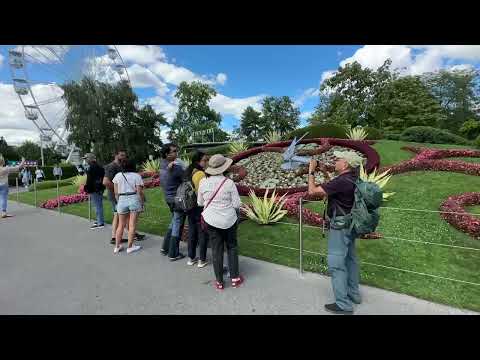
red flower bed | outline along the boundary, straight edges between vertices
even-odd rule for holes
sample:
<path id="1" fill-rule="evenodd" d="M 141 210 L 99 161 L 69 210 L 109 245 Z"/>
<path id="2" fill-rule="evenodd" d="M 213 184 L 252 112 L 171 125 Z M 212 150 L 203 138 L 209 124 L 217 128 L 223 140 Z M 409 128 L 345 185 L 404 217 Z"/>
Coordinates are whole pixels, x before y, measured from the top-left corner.
<path id="1" fill-rule="evenodd" d="M 449 197 L 449 198 L 440 205 L 440 210 L 449 213 L 441 213 L 441 217 L 450 224 L 461 231 L 467 233 L 476 238 L 480 238 L 480 219 L 472 215 L 465 211 L 464 207 L 471 205 L 480 204 L 480 192 L 471 192 Z"/>
<path id="2" fill-rule="evenodd" d="M 149 188 L 159 187 L 160 185 L 160 181 L 159 177 L 155 177 L 150 180 L 144 181 L 144 188 L 148 189 Z"/>
<path id="3" fill-rule="evenodd" d="M 61 196 L 58 198 L 48 200 L 41 204 L 40 207 L 47 209 L 53 209 L 58 208 L 58 201 L 60 201 L 60 206 L 68 205 L 83 202 L 88 200 L 88 194 L 87 194 L 83 192 L 82 193 L 71 195 L 65 195 Z"/>
<path id="4" fill-rule="evenodd" d="M 155 178 L 159 177 L 159 174 L 156 172 L 150 172 L 144 171 L 146 172 L 139 172 L 139 175 L 143 178 Z"/>

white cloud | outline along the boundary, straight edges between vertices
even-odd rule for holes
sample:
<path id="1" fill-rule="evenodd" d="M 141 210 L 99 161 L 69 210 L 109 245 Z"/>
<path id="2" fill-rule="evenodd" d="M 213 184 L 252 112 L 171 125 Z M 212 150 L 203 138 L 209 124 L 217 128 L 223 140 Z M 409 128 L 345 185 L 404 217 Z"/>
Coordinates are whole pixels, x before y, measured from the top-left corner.
<path id="1" fill-rule="evenodd" d="M 126 62 L 130 62 L 144 65 L 148 64 L 152 64 L 158 61 L 162 61 L 166 60 L 166 56 L 163 50 L 160 46 L 156 45 L 117 45 L 116 47 L 122 58 Z"/>
<path id="2" fill-rule="evenodd" d="M 219 73 L 216 77 L 216 82 L 221 85 L 224 85 L 226 83 L 227 79 L 227 75 L 223 73 Z"/>
<path id="3" fill-rule="evenodd" d="M 458 64 L 460 65 L 455 65 L 448 68 L 451 71 L 471 71 L 475 69 L 473 65 L 469 64 Z"/>
<path id="4" fill-rule="evenodd" d="M 134 64 L 127 69 L 130 79 L 133 88 L 143 88 L 154 87 L 159 95 L 165 95 L 169 90 L 166 84 L 162 81 L 151 71 L 149 69 L 137 64 Z"/>
<path id="5" fill-rule="evenodd" d="M 260 95 L 244 98 L 231 98 L 221 94 L 217 94 L 210 102 L 210 104 L 215 111 L 219 112 L 223 115 L 231 115 L 238 119 L 240 119 L 243 111 L 249 106 L 253 107 L 256 111 L 260 111 L 261 107 L 261 100 L 267 95 Z"/>
<path id="6" fill-rule="evenodd" d="M 324 71 L 321 76 L 320 84 L 321 84 L 326 80 L 334 76 L 336 72 L 336 70 L 327 70 L 329 71 Z"/>
<path id="7" fill-rule="evenodd" d="M 23 51 L 26 56 L 26 60 L 33 63 L 60 63 L 63 59 L 66 53 L 70 50 L 71 46 L 69 45 L 28 45 L 24 46 L 19 46 L 15 49 L 19 51 Z"/>
<path id="8" fill-rule="evenodd" d="M 305 120 L 311 117 L 311 115 L 315 112 L 313 111 L 305 111 L 300 114 L 300 119 Z"/>
<path id="9" fill-rule="evenodd" d="M 303 106 L 304 103 L 309 99 L 314 97 L 318 97 L 320 93 L 319 89 L 313 88 L 307 88 L 294 102 L 294 106 L 299 107 Z"/>
<path id="10" fill-rule="evenodd" d="M 446 60 L 453 60 L 480 61 L 480 45 L 437 45 L 417 46 L 395 45 L 366 45 L 356 51 L 354 55 L 340 62 L 341 67 L 356 60 L 364 67 L 375 69 L 382 65 L 388 57 L 392 60 L 391 68 L 399 70 L 402 75 L 416 75 L 437 70 L 446 67 Z"/>
<path id="11" fill-rule="evenodd" d="M 172 101 L 167 101 L 167 99 L 161 96 L 156 96 L 144 100 L 143 103 L 151 105 L 155 111 L 159 113 L 163 113 L 166 118 L 168 122 L 172 122 L 174 118 L 178 108 L 178 104 L 175 104 L 172 98 Z"/>

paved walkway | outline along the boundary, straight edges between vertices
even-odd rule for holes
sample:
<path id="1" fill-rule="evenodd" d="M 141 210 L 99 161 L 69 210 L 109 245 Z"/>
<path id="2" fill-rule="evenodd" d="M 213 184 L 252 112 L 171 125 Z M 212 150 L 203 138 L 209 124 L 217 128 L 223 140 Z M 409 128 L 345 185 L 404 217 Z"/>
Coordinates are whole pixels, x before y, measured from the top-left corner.
<path id="1" fill-rule="evenodd" d="M 213 271 L 211 265 L 201 269 L 186 266 L 186 261 L 171 263 L 167 258 L 160 255 L 161 238 L 151 235 L 143 242 L 144 250 L 135 254 L 114 256 L 108 241 L 110 237 L 110 227 L 95 231 L 90 230 L 87 220 L 77 217 L 10 202 L 10 210 L 16 217 L 0 220 L 0 314 L 326 314 L 322 305 L 332 300 L 329 277 L 308 273 L 302 278 L 295 269 L 243 257 L 240 258 L 240 268 L 246 279 L 244 286 L 238 289 L 228 287 L 221 293 L 212 287 Z M 355 314 L 466 314 L 473 313 L 362 285 L 361 290 L 365 303 L 356 307 Z"/>

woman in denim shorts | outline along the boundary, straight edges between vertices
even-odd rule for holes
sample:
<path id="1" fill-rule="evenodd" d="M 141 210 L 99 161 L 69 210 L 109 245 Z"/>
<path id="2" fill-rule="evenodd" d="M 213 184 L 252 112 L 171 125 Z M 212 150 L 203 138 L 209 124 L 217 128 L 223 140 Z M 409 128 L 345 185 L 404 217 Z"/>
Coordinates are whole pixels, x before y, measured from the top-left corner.
<path id="1" fill-rule="evenodd" d="M 136 167 L 133 161 L 127 159 L 121 162 L 122 171 L 116 174 L 113 180 L 115 196 L 117 200 L 117 211 L 119 218 L 119 224 L 117 228 L 115 239 L 116 240 L 114 252 L 116 254 L 123 250 L 121 242 L 124 229 L 128 222 L 128 243 L 127 254 L 141 250 L 141 246 L 134 245 L 134 241 L 139 213 L 143 212 L 145 198 L 143 188 L 144 184 L 142 178 L 136 171 Z"/>

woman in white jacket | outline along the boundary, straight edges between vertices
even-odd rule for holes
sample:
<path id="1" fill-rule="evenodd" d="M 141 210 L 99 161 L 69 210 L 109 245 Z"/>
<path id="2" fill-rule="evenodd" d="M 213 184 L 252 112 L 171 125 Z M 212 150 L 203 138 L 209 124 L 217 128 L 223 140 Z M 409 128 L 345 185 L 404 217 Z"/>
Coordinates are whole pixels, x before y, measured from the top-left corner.
<path id="1" fill-rule="evenodd" d="M 203 220 L 206 224 L 209 237 L 211 243 L 213 259 L 213 264 L 216 281 L 215 285 L 218 290 L 224 290 L 223 273 L 223 261 L 224 245 L 227 249 L 228 263 L 232 287 L 238 287 L 243 283 L 244 279 L 239 273 L 239 268 L 237 242 L 237 232 L 238 214 L 241 202 L 235 183 L 224 175 L 233 162 L 231 159 L 225 158 L 223 155 L 217 154 L 211 157 L 205 172 L 210 177 L 200 180 L 198 195 L 198 205 L 205 208 L 202 213 Z"/>
<path id="2" fill-rule="evenodd" d="M 0 154 L 0 207 L 1 213 L 0 217 L 3 219 L 9 217 L 7 214 L 7 207 L 9 187 L 8 180 L 8 175 L 11 173 L 18 172 L 23 166 L 26 160 L 22 158 L 22 162 L 17 166 L 9 167 L 11 166 L 5 166 L 5 162 L 4 158 Z"/>

